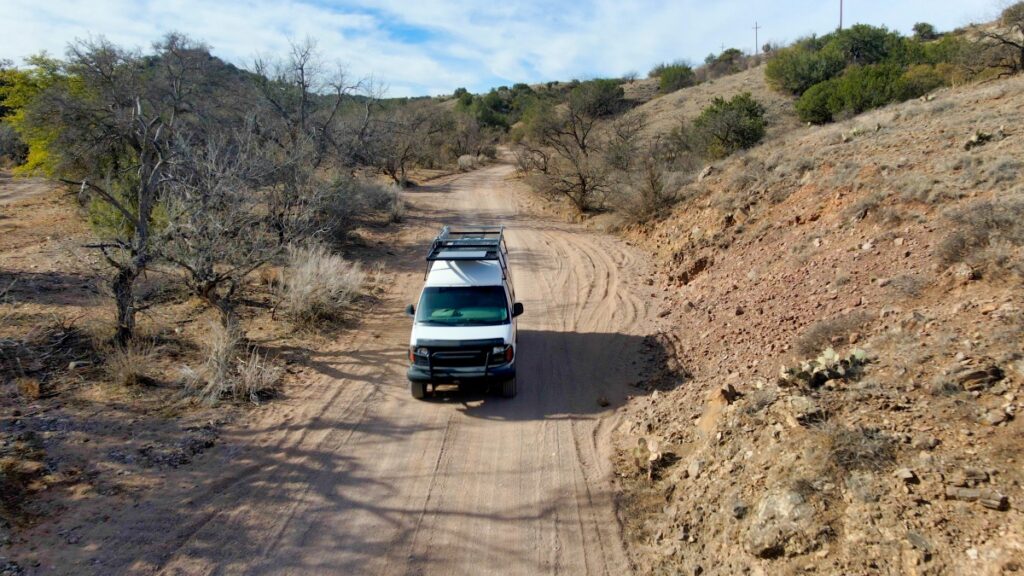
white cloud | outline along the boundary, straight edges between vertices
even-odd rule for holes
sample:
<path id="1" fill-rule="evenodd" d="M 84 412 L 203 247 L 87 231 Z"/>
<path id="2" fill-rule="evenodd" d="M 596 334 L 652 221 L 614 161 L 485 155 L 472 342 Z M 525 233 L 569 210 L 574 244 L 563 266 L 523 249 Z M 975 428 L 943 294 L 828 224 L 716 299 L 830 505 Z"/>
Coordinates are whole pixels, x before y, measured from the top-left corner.
<path id="1" fill-rule="evenodd" d="M 4 0 L 5 33 L 0 39 L 0 57 L 19 59 L 43 49 L 60 55 L 69 41 L 99 34 L 121 45 L 145 48 L 167 31 L 180 31 L 211 44 L 217 55 L 243 66 L 257 54 L 285 53 L 289 40 L 313 36 L 328 59 L 342 61 L 354 76 L 373 76 L 387 83 L 395 96 L 452 91 L 458 85 L 481 91 L 491 85 L 619 74 L 632 70 L 643 73 L 656 62 L 685 58 L 696 60 L 726 45 L 753 50 L 753 20 L 762 23 L 761 40 L 786 41 L 807 33 L 829 31 L 838 21 L 837 6 L 819 1 L 761 2 L 750 0 L 697 1 L 603 0 L 546 2 L 541 0 L 510 0 L 482 3 L 469 0 L 347 0 L 343 2 L 308 0 L 106 0 L 85 2 L 72 0 Z M 907 31 L 916 20 L 928 20 L 943 29 L 991 16 L 995 9 L 984 2 L 966 6 L 962 0 L 848 1 L 847 22 L 863 21 Z"/>

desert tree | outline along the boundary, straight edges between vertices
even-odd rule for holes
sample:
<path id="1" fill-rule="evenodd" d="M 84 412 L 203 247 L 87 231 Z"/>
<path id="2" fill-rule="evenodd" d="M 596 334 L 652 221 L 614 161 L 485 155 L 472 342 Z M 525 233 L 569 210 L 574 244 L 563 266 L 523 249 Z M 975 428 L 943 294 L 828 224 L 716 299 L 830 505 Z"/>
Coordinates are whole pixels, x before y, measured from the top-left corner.
<path id="1" fill-rule="evenodd" d="M 914 38 L 918 40 L 925 41 L 933 40 L 939 37 L 939 35 L 936 29 L 932 24 L 924 22 L 919 22 L 913 25 Z"/>
<path id="2" fill-rule="evenodd" d="M 571 91 L 565 105 L 557 107 L 547 101 L 537 100 L 524 116 L 524 126 L 520 156 L 527 161 L 542 161 L 544 166 L 543 175 L 546 187 L 554 193 L 568 198 L 579 212 L 583 212 L 599 207 L 611 186 L 610 176 L 612 168 L 607 161 L 608 140 L 597 133 L 600 119 L 614 115 L 623 109 L 623 90 L 615 81 L 598 80 L 579 84 Z"/>
<path id="3" fill-rule="evenodd" d="M 113 270 L 111 286 L 117 309 L 116 341 L 123 343 L 133 336 L 136 312 L 142 307 L 135 290 L 135 283 L 154 259 L 154 229 L 159 225 L 160 205 L 178 159 L 172 144 L 179 127 L 192 121 L 196 115 L 205 68 L 210 59 L 206 47 L 174 33 L 155 45 L 153 56 L 117 47 L 103 39 L 79 41 L 69 47 L 66 60 L 59 64 L 62 81 L 55 82 L 39 94 L 25 112 L 25 125 L 31 132 L 47 134 L 46 149 L 48 169 L 79 190 L 100 239 L 88 246 L 99 250 Z"/>
<path id="4" fill-rule="evenodd" d="M 382 109 L 371 122 L 363 141 L 363 161 L 391 179 L 397 186 L 404 187 L 408 184 L 408 170 L 426 156 L 428 146 L 433 137 L 445 129 L 446 118 L 437 107 L 428 102 L 413 102 L 402 104 L 397 104 L 387 109 Z"/>
<path id="5" fill-rule="evenodd" d="M 981 31 L 979 39 L 981 46 L 980 53 L 984 60 L 984 65 L 1001 69 L 1001 75 L 1012 75 L 1024 71 L 1024 2 L 1018 2 L 1009 6 L 1002 11 L 997 27 Z"/>
<path id="6" fill-rule="evenodd" d="M 314 180 L 319 167 L 332 156 L 343 164 L 346 149 L 351 140 L 342 129 L 345 124 L 341 119 L 344 106 L 363 85 L 361 81 L 351 81 L 340 65 L 330 66 L 325 64 L 314 40 L 308 38 L 302 42 L 292 43 L 288 56 L 282 59 L 258 58 L 253 67 L 259 99 L 256 132 L 274 151 L 283 169 L 273 172 L 274 180 L 266 207 L 280 243 L 285 243 L 290 223 L 297 214 L 310 209 L 310 192 L 318 185 Z M 372 108 L 368 105 L 364 124 L 368 124 Z"/>

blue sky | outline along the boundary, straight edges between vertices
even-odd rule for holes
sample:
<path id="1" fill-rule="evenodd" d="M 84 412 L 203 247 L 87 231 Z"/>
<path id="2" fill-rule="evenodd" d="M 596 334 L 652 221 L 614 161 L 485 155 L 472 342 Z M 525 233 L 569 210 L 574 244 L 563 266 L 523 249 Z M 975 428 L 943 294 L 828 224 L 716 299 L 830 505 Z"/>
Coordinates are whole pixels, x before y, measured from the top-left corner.
<path id="1" fill-rule="evenodd" d="M 354 77 L 371 77 L 387 87 L 390 96 L 443 94 L 463 85 L 476 93 L 503 84 L 621 75 L 634 70 L 642 75 L 657 62 L 687 59 L 698 63 L 710 52 L 719 52 L 723 46 L 754 50 L 754 21 L 760 24 L 760 41 L 786 42 L 810 33 L 826 33 L 838 25 L 839 1 L 667 0 L 578 0 L 375 0 L 0 0 L 4 32 L 0 39 L 0 57 L 16 61 L 42 50 L 61 55 L 70 40 L 101 35 L 122 45 L 144 48 L 167 31 L 180 31 L 211 45 L 216 55 L 245 67 L 258 55 L 284 54 L 290 39 L 315 38 L 326 62 L 338 62 Z M 943 30 L 996 17 L 1002 0 L 845 0 L 845 23 L 865 22 L 908 32 L 915 22 L 926 20 Z"/>

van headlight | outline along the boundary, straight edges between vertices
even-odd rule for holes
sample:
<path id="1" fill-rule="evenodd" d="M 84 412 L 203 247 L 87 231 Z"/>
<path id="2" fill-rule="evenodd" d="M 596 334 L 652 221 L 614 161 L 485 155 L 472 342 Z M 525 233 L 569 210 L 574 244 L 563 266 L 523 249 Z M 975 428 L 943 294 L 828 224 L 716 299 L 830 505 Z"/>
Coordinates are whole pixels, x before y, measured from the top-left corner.
<path id="1" fill-rule="evenodd" d="M 501 358 L 505 362 L 511 362 L 514 357 L 514 349 L 512 345 L 507 345 L 503 346 L 494 346 L 491 353 L 491 358 Z"/>
<path id="2" fill-rule="evenodd" d="M 417 358 L 424 359 L 429 358 L 429 350 L 424 347 L 410 347 L 409 352 L 409 361 L 416 364 Z"/>

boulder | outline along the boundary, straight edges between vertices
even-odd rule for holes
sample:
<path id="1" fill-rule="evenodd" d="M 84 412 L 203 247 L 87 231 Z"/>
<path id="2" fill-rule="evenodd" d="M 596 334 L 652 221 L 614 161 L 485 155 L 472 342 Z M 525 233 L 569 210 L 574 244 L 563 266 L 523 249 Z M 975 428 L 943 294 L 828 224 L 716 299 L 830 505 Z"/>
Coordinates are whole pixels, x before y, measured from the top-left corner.
<path id="1" fill-rule="evenodd" d="M 815 536 L 820 532 L 814 520 L 814 510 L 803 495 L 793 490 L 783 489 L 775 489 L 766 493 L 755 507 L 751 522 L 745 534 L 744 545 L 748 552 L 760 558 L 800 555 L 812 549 Z"/>

